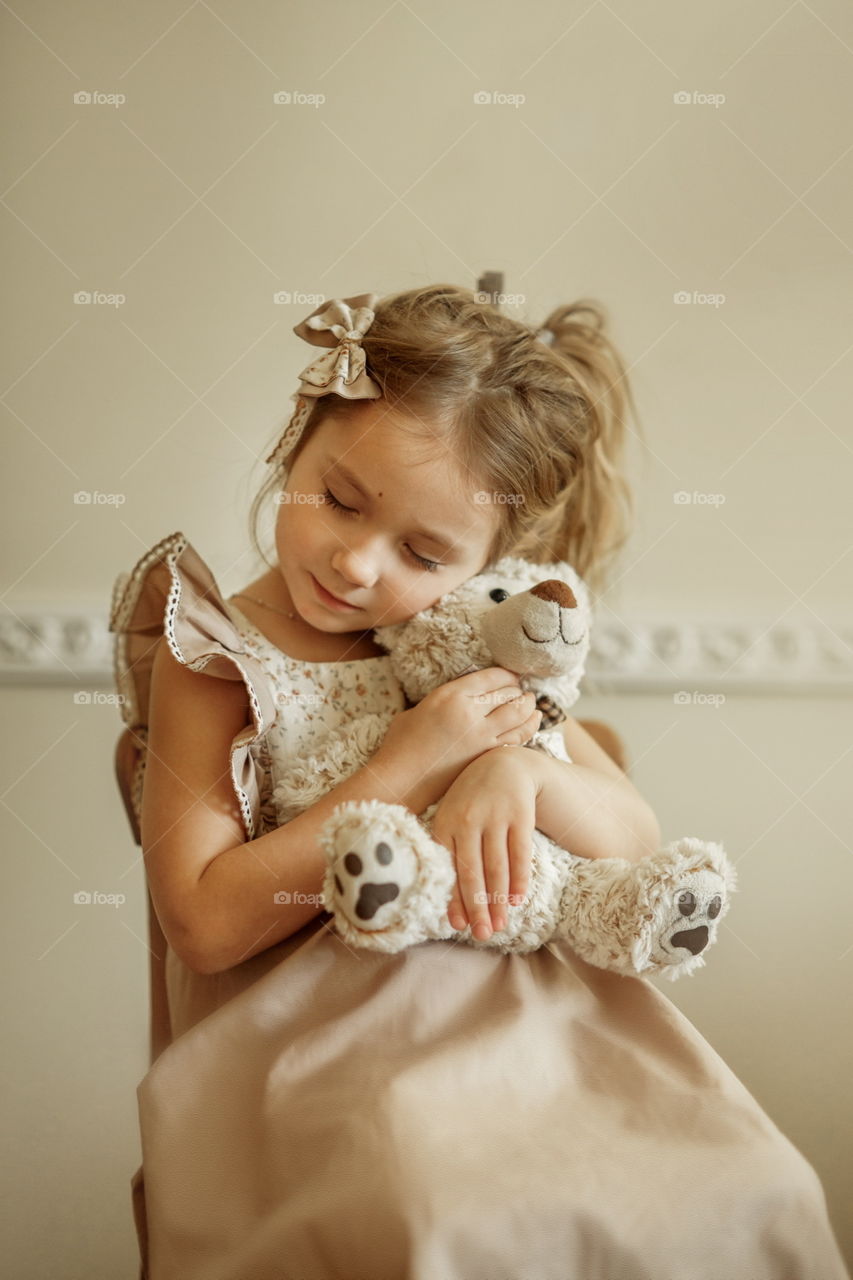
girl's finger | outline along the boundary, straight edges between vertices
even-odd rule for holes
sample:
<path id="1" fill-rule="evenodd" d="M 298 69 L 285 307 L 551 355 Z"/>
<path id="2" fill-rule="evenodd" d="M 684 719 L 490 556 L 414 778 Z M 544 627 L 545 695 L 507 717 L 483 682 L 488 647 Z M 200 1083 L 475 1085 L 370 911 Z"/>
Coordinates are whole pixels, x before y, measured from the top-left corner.
<path id="1" fill-rule="evenodd" d="M 457 875 L 446 913 L 451 927 L 457 931 L 461 931 L 469 924 L 462 904 Z M 441 824 L 434 821 L 431 829 L 431 833 L 434 840 L 449 850 L 451 858 L 455 866 L 455 851 L 453 838 L 449 833 L 445 833 Z"/>
<path id="2" fill-rule="evenodd" d="M 507 915 L 507 900 L 509 889 L 508 833 L 505 828 L 489 826 L 485 831 L 483 841 L 485 874 L 491 923 L 494 930 L 499 931 L 505 926 Z"/>
<path id="3" fill-rule="evenodd" d="M 467 926 L 468 922 L 467 916 L 461 902 L 461 897 L 457 878 L 454 887 L 452 896 L 447 909 L 447 915 L 451 927 L 458 931 L 462 931 Z"/>
<path id="4" fill-rule="evenodd" d="M 528 888 L 532 851 L 532 837 L 535 813 L 530 822 L 512 824 L 509 829 L 507 841 L 509 860 L 510 883 L 508 892 L 511 898 L 525 896 Z"/>
<path id="5" fill-rule="evenodd" d="M 486 903 L 483 873 L 483 863 L 480 831 L 470 832 L 460 831 L 454 837 L 456 856 L 457 877 L 464 907 L 475 939 L 485 941 L 492 933 L 488 907 Z"/>

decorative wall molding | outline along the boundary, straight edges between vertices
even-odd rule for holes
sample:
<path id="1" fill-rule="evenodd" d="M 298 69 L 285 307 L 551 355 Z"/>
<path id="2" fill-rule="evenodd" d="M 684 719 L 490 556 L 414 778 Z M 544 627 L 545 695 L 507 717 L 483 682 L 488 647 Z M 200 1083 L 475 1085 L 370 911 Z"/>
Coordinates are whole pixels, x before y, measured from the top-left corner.
<path id="1" fill-rule="evenodd" d="M 808 693 L 853 693 L 853 623 L 829 625 L 817 620 L 705 620 L 665 617 L 640 619 L 632 616 L 629 620 L 596 621 L 583 691 L 588 694 L 669 691 L 691 695 L 712 692 L 795 694 Z"/>
<path id="2" fill-rule="evenodd" d="M 853 623 L 830 625 L 817 620 L 723 621 L 667 617 L 631 618 L 627 620 L 597 621 L 582 691 L 587 695 L 670 691 L 694 702 L 711 692 L 796 694 L 809 693 L 853 694 Z M 82 692 L 95 688 L 113 689 L 112 641 L 103 611 L 39 609 L 28 606 L 0 615 L 0 683 L 30 685 L 62 685 Z"/>

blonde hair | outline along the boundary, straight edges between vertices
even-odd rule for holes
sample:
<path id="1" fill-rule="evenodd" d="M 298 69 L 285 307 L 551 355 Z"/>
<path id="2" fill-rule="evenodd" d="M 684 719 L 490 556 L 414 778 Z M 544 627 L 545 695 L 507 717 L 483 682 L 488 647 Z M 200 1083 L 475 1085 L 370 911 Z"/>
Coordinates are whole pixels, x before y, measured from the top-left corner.
<path id="1" fill-rule="evenodd" d="M 507 554 L 540 561 L 568 560 L 595 593 L 604 586 L 610 566 L 630 535 L 634 499 L 622 471 L 627 408 L 638 418 L 624 363 L 606 332 L 606 317 L 599 303 L 583 300 L 553 309 L 542 327 L 553 335 L 551 345 L 537 337 L 538 329 L 508 317 L 469 290 L 456 285 L 438 284 L 390 295 L 376 304 L 374 321 L 362 340 L 369 374 L 390 406 L 442 434 L 474 486 L 498 498 L 502 516 L 489 553 L 489 564 Z M 290 467 L 311 435 L 327 417 L 359 413 L 364 401 L 349 401 L 333 394 L 316 398 L 299 442 L 287 462 Z M 254 547 L 268 565 L 257 536 L 258 519 L 266 497 L 282 486 L 282 468 L 269 475 L 251 506 L 250 527 Z"/>

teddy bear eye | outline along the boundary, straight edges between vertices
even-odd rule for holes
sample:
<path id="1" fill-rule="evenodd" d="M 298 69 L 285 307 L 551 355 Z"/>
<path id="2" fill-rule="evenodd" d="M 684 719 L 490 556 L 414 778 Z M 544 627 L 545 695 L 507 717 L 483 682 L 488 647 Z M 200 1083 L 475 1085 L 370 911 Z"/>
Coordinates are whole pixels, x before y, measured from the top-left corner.
<path id="1" fill-rule="evenodd" d="M 491 599 L 497 603 L 499 603 L 509 598 L 509 592 L 501 588 L 496 588 L 489 592 L 490 599 Z"/>
<path id="2" fill-rule="evenodd" d="M 696 908 L 696 900 L 694 895 L 690 891 L 685 891 L 680 894 L 678 901 L 678 906 L 680 913 L 684 916 L 688 916 L 692 915 Z"/>

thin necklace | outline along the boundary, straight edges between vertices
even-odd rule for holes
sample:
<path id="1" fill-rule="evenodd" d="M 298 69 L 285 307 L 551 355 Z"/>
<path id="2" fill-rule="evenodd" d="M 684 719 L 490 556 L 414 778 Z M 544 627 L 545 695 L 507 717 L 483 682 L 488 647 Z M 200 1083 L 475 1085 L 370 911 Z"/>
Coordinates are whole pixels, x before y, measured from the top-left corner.
<path id="1" fill-rule="evenodd" d="M 251 597 L 243 593 L 235 593 L 235 598 L 242 598 L 266 608 L 289 617 L 291 619 L 295 619 L 295 613 L 270 604 L 257 598 Z"/>

